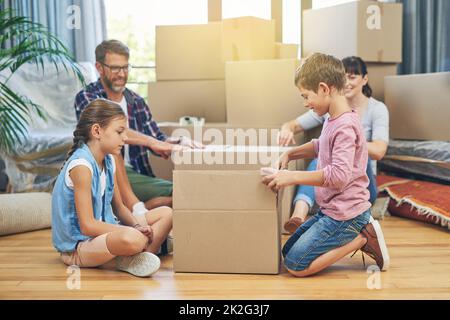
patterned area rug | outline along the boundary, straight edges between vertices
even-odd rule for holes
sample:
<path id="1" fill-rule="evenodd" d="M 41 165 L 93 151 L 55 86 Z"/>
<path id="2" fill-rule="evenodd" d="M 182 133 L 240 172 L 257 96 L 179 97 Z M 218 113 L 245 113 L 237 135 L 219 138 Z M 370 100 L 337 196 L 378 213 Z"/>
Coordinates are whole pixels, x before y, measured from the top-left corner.
<path id="1" fill-rule="evenodd" d="M 411 180 L 389 176 L 378 175 L 377 180 L 379 191 L 385 191 L 391 198 L 388 209 L 391 214 L 441 225 L 450 229 L 450 186 L 423 181 Z"/>

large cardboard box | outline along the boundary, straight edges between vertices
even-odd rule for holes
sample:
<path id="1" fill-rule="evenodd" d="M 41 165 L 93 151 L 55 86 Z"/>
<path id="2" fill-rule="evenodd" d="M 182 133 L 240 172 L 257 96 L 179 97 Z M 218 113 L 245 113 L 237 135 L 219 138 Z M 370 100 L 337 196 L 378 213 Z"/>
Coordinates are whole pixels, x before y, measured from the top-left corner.
<path id="1" fill-rule="evenodd" d="M 384 79 L 387 76 L 392 76 L 397 75 L 398 64 L 378 63 L 367 63 L 368 74 L 369 78 L 369 84 L 372 89 L 372 96 L 376 99 L 381 101 L 385 101 Z"/>
<path id="2" fill-rule="evenodd" d="M 222 22 L 213 22 L 206 24 L 170 26 L 156 26 L 156 77 L 157 81 L 164 80 L 199 80 L 224 79 L 224 66 L 222 54 Z"/>
<path id="3" fill-rule="evenodd" d="M 184 81 L 162 81 L 150 82 L 148 86 L 148 101 L 153 117 L 157 121 L 174 121 L 178 122 L 181 117 L 188 116 L 202 117 L 209 122 L 226 122 L 225 84 L 223 80 L 188 80 Z"/>
<path id="4" fill-rule="evenodd" d="M 394 139 L 425 140 L 435 140 L 450 141 L 450 131 L 449 127 L 450 111 L 450 72 L 443 72 L 441 73 L 434 73 L 396 76 L 390 76 L 385 78 L 385 102 L 389 110 L 390 118 L 390 137 Z"/>
<path id="5" fill-rule="evenodd" d="M 224 61 L 256 60 L 265 59 L 275 59 L 275 21 L 262 19 L 254 17 L 239 17 L 241 18 L 225 19 L 222 22 L 222 37 L 223 57 Z"/>
<path id="6" fill-rule="evenodd" d="M 270 274 L 275 274 L 279 273 L 281 243 L 278 225 L 279 219 L 275 210 L 175 210 L 173 223 L 174 243 L 174 251 L 173 266 L 175 272 L 233 273 Z"/>
<path id="7" fill-rule="evenodd" d="M 349 56 L 358 56 L 367 62 L 383 62 L 400 63 L 402 59 L 402 3 L 384 3 L 362 0 L 324 8 L 307 10 L 303 11 L 303 37 L 302 42 L 303 48 L 302 53 L 305 57 L 314 52 L 319 52 L 333 55 L 340 59 Z"/>
<path id="8" fill-rule="evenodd" d="M 295 44 L 275 43 L 276 57 L 278 59 L 298 59 L 298 51 L 299 45 Z"/>
<path id="9" fill-rule="evenodd" d="M 299 61 L 295 59 L 281 59 L 277 60 L 243 61 L 226 63 L 226 87 L 227 119 L 228 123 L 235 125 L 276 125 L 280 126 L 284 123 L 296 118 L 307 110 L 303 104 L 303 100 L 299 91 L 295 85 L 295 71 Z"/>
<path id="10" fill-rule="evenodd" d="M 204 150 L 187 150 L 180 153 L 184 163 L 175 158 L 173 203 L 174 211 L 174 271 L 179 272 L 261 273 L 274 274 L 279 272 L 282 226 L 289 218 L 294 188 L 288 192 L 281 192 L 276 195 L 261 183 L 260 167 L 270 165 L 272 159 L 276 159 L 289 148 L 245 146 L 209 146 Z M 299 163 L 292 162 L 290 168 L 295 170 Z M 183 157 L 182 153 L 191 154 L 188 158 Z M 211 158 L 222 161 L 210 162 Z M 226 255 L 227 259 L 222 258 Z"/>

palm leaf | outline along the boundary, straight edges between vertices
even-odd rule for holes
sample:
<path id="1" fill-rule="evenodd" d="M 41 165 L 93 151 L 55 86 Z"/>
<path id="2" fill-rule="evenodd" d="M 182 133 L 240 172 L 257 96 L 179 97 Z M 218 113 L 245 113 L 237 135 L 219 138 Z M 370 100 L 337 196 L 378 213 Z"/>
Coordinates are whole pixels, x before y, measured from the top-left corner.
<path id="1" fill-rule="evenodd" d="M 0 127 L 0 150 L 3 150 L 7 153 L 13 153 L 13 145 L 18 142 L 21 143 L 26 136 L 28 126 L 31 120 L 32 115 L 36 114 L 41 118 L 46 119 L 46 113 L 42 108 L 25 97 L 19 95 L 12 91 L 7 85 L 0 83 L 0 123 L 2 124 Z"/>

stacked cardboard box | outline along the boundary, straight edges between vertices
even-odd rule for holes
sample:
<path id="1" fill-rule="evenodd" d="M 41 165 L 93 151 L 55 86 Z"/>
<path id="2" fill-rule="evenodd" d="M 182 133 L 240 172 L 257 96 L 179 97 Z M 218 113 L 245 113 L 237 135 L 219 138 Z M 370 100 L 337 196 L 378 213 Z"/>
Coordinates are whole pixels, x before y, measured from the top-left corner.
<path id="1" fill-rule="evenodd" d="M 305 10 L 303 14 L 303 56 L 305 57 L 314 52 L 319 52 L 333 55 L 340 59 L 350 56 L 360 56 L 369 66 L 369 83 L 373 89 L 377 99 L 384 100 L 384 77 L 397 74 L 396 64 L 402 62 L 402 3 L 383 3 L 365 0 L 361 0 L 334 6 L 318 9 Z"/>
<path id="2" fill-rule="evenodd" d="M 298 57 L 298 50 L 299 46 L 296 44 L 292 44 L 278 43 L 279 42 L 275 43 L 275 55 L 277 59 L 297 59 Z"/>
<path id="3" fill-rule="evenodd" d="M 215 146 L 204 150 L 184 151 L 174 158 L 175 163 L 174 180 L 174 271 L 179 272 L 246 273 L 276 274 L 279 272 L 280 256 L 280 247 L 281 211 L 275 194 L 262 184 L 259 168 L 272 165 L 287 148 L 270 147 L 226 146 Z"/>
<path id="4" fill-rule="evenodd" d="M 204 24 L 173 26 L 156 26 L 156 82 L 149 84 L 149 102 L 155 117 L 159 121 L 176 121 L 183 116 L 189 116 L 204 117 L 207 122 L 226 122 L 225 83 L 225 61 L 234 61 L 268 59 L 275 59 L 275 24 L 273 20 L 266 20 L 253 17 L 242 17 Z"/>
<path id="5" fill-rule="evenodd" d="M 175 80 L 171 81 L 162 81 L 150 82 L 148 88 L 148 93 L 151 110 L 154 118 L 160 121 L 170 121 L 177 122 L 182 116 L 194 116 L 207 119 L 208 122 L 224 122 L 226 118 L 225 87 L 224 80 Z"/>
<path id="6" fill-rule="evenodd" d="M 450 118 L 450 72 L 444 72 L 440 73 L 433 73 L 385 77 L 386 103 L 389 109 L 390 119 L 390 137 L 394 139 L 423 140 L 433 140 L 450 141 L 450 133 L 448 121 Z"/>
<path id="7" fill-rule="evenodd" d="M 280 126 L 284 123 L 296 118 L 307 110 L 303 105 L 303 101 L 299 91 L 295 85 L 295 71 L 298 65 L 298 59 L 280 59 L 278 60 L 244 61 L 234 62 L 227 62 L 226 67 L 226 81 L 227 118 L 228 123 L 235 125 L 276 125 Z"/>

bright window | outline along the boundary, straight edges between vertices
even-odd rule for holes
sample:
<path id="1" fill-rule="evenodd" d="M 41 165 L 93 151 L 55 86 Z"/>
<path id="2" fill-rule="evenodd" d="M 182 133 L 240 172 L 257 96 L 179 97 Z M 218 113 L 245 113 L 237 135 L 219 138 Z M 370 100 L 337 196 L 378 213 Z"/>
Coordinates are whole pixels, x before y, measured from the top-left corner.
<path id="1" fill-rule="evenodd" d="M 239 17 L 246 16 L 252 16 L 261 18 L 266 19 L 271 19 L 271 0 L 222 0 L 222 17 L 223 19 Z"/>
<path id="2" fill-rule="evenodd" d="M 341 4 L 349 2 L 353 2 L 356 0 L 313 0 L 312 6 L 314 10 L 315 9 L 332 6 Z"/>
<path id="3" fill-rule="evenodd" d="M 130 49 L 130 64 L 135 67 L 130 71 L 128 85 L 129 88 L 135 91 L 145 98 L 147 97 L 147 82 L 156 80 L 154 67 L 155 63 L 155 25 L 162 25 L 197 24 L 207 22 L 207 0 L 148 0 L 144 1 L 140 0 L 105 0 L 107 16 L 107 33 L 109 39 L 116 39 L 125 43 Z"/>

